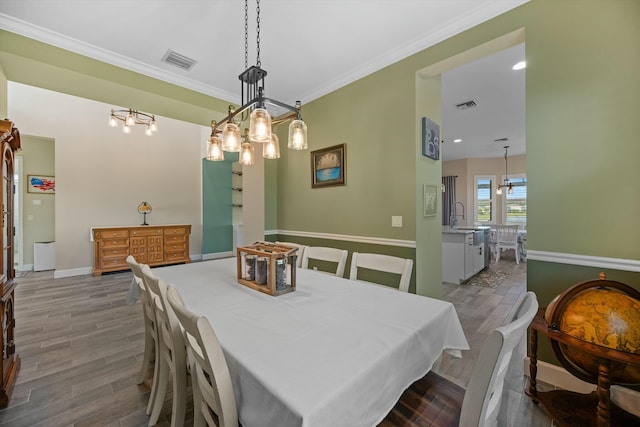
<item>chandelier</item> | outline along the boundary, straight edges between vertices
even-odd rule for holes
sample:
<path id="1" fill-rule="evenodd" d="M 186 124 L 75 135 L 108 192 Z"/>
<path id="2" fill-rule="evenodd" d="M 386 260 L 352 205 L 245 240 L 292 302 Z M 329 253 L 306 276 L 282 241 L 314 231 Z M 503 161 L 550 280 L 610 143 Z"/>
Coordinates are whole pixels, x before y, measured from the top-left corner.
<path id="1" fill-rule="evenodd" d="M 509 146 L 504 146 L 505 150 L 505 156 L 504 154 L 505 162 L 505 176 L 504 180 L 505 184 L 501 185 L 498 185 L 496 192 L 497 195 L 502 195 L 502 188 L 507 188 L 507 194 L 511 195 L 513 191 L 513 187 L 511 182 L 509 181 L 507 172 L 508 158 L 508 150 Z"/>
<path id="2" fill-rule="evenodd" d="M 110 114 L 109 125 L 112 127 L 117 127 L 119 121 L 124 122 L 123 127 L 124 133 L 131 133 L 131 128 L 135 125 L 146 125 L 145 134 L 150 137 L 157 129 L 157 124 L 154 115 L 131 109 L 116 110 L 112 109 Z"/>
<path id="3" fill-rule="evenodd" d="M 238 77 L 241 82 L 241 98 L 242 106 L 237 109 L 229 105 L 228 115 L 221 120 L 211 122 L 211 134 L 206 159 L 213 161 L 219 161 L 224 160 L 224 152 L 239 152 L 239 163 L 251 166 L 254 162 L 254 149 L 251 143 L 261 143 L 263 147 L 263 158 L 275 159 L 280 157 L 279 141 L 272 129 L 277 125 L 290 120 L 287 148 L 295 150 L 303 150 L 308 148 L 307 141 L 307 127 L 301 116 L 301 104 L 298 100 L 294 106 L 266 97 L 264 90 L 265 86 L 264 82 L 267 72 L 261 68 L 260 53 L 260 0 L 256 0 L 257 9 L 257 58 L 256 65 L 248 67 L 248 0 L 245 0 L 245 69 Z M 273 119 L 265 107 L 269 104 L 290 111 L 286 115 Z M 248 122 L 249 127 L 240 132 L 240 124 Z"/>

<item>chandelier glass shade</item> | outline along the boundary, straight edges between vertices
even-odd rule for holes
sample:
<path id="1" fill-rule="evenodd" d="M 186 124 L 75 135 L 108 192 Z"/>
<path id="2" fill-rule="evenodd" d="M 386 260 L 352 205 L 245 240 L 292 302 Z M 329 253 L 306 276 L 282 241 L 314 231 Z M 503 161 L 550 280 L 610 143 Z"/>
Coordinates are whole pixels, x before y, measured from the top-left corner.
<path id="1" fill-rule="evenodd" d="M 269 159 L 276 159 L 280 157 L 279 139 L 275 133 L 273 133 L 270 141 L 263 144 L 263 157 Z"/>
<path id="2" fill-rule="evenodd" d="M 228 115 L 219 121 L 212 121 L 212 132 L 207 153 L 206 160 L 223 160 L 223 156 L 213 155 L 217 148 L 217 140 L 212 137 L 220 135 L 222 151 L 233 152 L 240 152 L 240 163 L 246 165 L 253 164 L 254 150 L 250 143 L 266 144 L 262 149 L 264 158 L 274 159 L 280 157 L 279 142 L 273 131 L 273 127 L 292 119 L 289 129 L 288 148 L 296 150 L 303 150 L 308 148 L 307 139 L 307 127 L 301 117 L 301 104 L 298 100 L 294 106 L 264 96 L 264 82 L 267 72 L 261 68 L 260 53 L 260 0 L 256 0 L 257 20 L 257 58 L 256 65 L 248 67 L 248 0 L 245 0 L 245 69 L 238 77 L 241 82 L 241 97 L 242 105 L 237 109 L 230 105 Z M 278 117 L 272 117 L 267 108 L 267 104 L 287 112 Z M 241 137 L 239 126 L 248 120 L 248 126 L 247 133 Z"/>
<path id="3" fill-rule="evenodd" d="M 124 109 L 116 110 L 112 109 L 109 120 L 109 125 L 112 127 L 117 127 L 119 121 L 123 122 L 123 131 L 128 134 L 131 132 L 131 128 L 136 125 L 142 125 L 146 126 L 145 135 L 150 136 L 157 131 L 157 123 L 154 115 L 131 109 Z"/>

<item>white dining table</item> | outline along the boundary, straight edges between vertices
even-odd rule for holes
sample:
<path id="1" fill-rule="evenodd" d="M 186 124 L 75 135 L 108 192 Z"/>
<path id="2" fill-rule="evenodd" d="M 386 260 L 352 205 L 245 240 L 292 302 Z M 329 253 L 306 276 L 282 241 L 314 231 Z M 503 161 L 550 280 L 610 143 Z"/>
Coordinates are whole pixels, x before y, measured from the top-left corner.
<path id="1" fill-rule="evenodd" d="M 444 350 L 458 356 L 469 347 L 454 307 L 451 303 L 370 284 L 345 279 L 312 270 L 297 269 L 296 291 L 278 296 L 267 295 L 239 284 L 236 279 L 236 258 L 153 268 L 153 273 L 176 287 L 188 309 L 208 318 L 222 346 L 231 375 L 240 421 L 244 427 L 367 427 L 377 425 L 394 406 L 405 389 L 428 372 Z"/>

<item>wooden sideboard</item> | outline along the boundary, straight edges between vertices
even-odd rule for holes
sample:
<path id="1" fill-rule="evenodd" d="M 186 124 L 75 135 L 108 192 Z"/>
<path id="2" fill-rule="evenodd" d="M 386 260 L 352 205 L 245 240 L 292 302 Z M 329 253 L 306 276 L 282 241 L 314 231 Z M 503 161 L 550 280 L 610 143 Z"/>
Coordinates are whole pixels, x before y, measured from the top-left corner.
<path id="1" fill-rule="evenodd" d="M 94 242 L 94 260 L 93 275 L 98 276 L 105 272 L 124 270 L 129 269 L 126 259 L 128 255 L 132 255 L 137 262 L 154 266 L 178 263 L 190 263 L 189 244 L 189 238 L 191 230 L 191 225 L 159 225 L 157 226 L 132 226 L 92 228 L 92 234 Z"/>

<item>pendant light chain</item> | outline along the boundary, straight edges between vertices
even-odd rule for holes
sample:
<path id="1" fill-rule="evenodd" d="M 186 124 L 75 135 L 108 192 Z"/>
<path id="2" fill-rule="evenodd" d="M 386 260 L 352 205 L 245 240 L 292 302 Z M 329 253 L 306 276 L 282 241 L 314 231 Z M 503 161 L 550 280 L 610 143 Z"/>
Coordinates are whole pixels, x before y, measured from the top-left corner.
<path id="1" fill-rule="evenodd" d="M 244 59 L 245 69 L 249 68 L 248 67 L 248 0 L 245 0 L 244 14 L 245 22 L 244 28 L 245 44 Z"/>
<path id="2" fill-rule="evenodd" d="M 256 63 L 257 67 L 261 67 L 260 52 L 260 0 L 256 0 L 257 8 L 256 7 L 257 13 L 257 20 L 256 18 L 257 26 L 257 35 L 256 39 L 257 43 L 257 61 Z"/>

